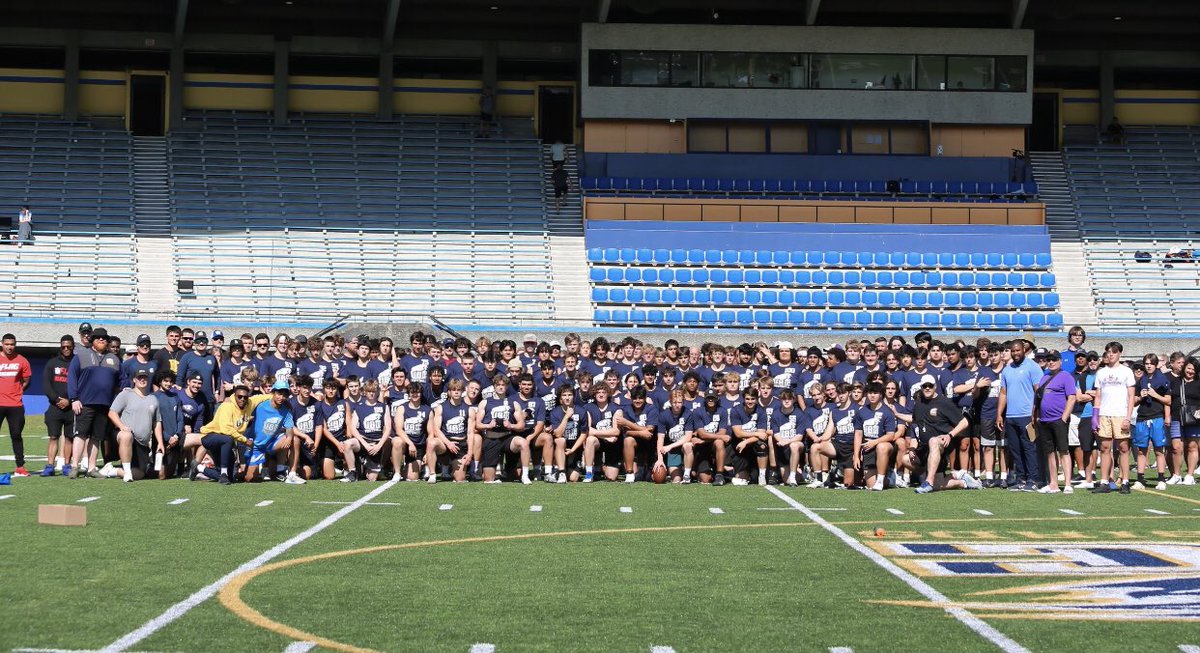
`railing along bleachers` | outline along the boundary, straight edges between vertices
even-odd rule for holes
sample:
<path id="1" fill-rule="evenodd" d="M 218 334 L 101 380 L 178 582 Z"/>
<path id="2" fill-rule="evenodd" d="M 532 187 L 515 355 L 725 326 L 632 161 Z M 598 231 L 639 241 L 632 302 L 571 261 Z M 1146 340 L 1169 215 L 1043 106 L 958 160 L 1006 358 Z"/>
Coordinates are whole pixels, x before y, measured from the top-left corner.
<path id="1" fill-rule="evenodd" d="M 1200 247 L 1200 127 L 1129 127 L 1122 144 L 1108 143 L 1069 146 L 1065 159 L 1077 206 L 1085 257 L 1096 298 L 1098 316 L 1102 325 L 1145 327 L 1192 326 L 1200 319 L 1200 270 L 1192 253 Z M 1137 257 L 1139 251 L 1149 256 Z"/>
<path id="2" fill-rule="evenodd" d="M 347 314 L 400 315 L 435 313 L 444 318 L 502 322 L 548 319 L 552 314 L 549 251 L 541 186 L 540 147 L 525 121 L 504 122 L 499 136 L 475 139 L 476 121 L 459 116 L 404 116 L 385 122 L 355 116 L 295 115 L 286 126 L 275 126 L 266 114 L 202 112 L 188 115 L 188 128 L 171 134 L 170 149 L 177 264 L 181 276 L 195 280 L 195 296 L 181 298 L 182 310 L 249 314 L 278 308 L 311 316 Z"/>
<path id="3" fill-rule="evenodd" d="M 0 194 L 13 204 L 10 208 L 15 216 L 18 205 L 29 204 L 34 217 L 34 243 L 10 250 L 9 280 L 11 297 L 6 313 L 11 316 L 78 315 L 86 316 L 127 315 L 136 304 L 136 282 L 131 218 L 132 204 L 131 140 L 123 131 L 97 128 L 85 122 L 69 122 L 58 117 L 30 115 L 0 115 Z"/>
<path id="4" fill-rule="evenodd" d="M 1045 227 L 974 225 L 863 225 L 589 221 L 587 238 L 595 322 L 608 325 L 753 327 L 758 328 L 982 328 L 1055 329 L 1063 326 Z M 648 247 L 646 243 L 662 243 L 670 247 Z"/>

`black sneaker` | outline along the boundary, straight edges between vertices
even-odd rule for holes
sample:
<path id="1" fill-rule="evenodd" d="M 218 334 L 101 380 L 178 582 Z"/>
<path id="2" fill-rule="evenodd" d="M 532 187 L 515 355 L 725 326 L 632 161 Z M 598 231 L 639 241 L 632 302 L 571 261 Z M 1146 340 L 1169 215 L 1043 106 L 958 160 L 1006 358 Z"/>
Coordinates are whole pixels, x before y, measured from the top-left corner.
<path id="1" fill-rule="evenodd" d="M 1118 490 L 1119 494 L 1125 495 L 1129 495 L 1131 492 L 1130 483 L 1125 483 L 1120 486 Z"/>
<path id="2" fill-rule="evenodd" d="M 1008 483 L 1007 476 L 999 479 L 997 483 L 993 486 L 1003 489 L 1008 489 Z"/>
<path id="3" fill-rule="evenodd" d="M 231 485 L 232 483 L 231 479 L 230 479 L 228 474 L 220 474 L 219 481 L 218 481 L 220 485 Z"/>
<path id="4" fill-rule="evenodd" d="M 1109 486 L 1108 482 L 1097 483 L 1090 493 L 1098 494 L 1109 493 L 1112 491 Z"/>
<path id="5" fill-rule="evenodd" d="M 188 475 L 189 481 L 195 481 L 199 473 L 199 465 L 195 462 L 193 462 L 189 469 Z"/>
<path id="6" fill-rule="evenodd" d="M 276 474 L 273 478 L 274 481 L 281 482 L 285 482 L 288 476 L 286 472 L 281 472 Z"/>
<path id="7" fill-rule="evenodd" d="M 723 486 L 725 483 L 725 479 L 722 474 L 718 473 L 714 477 L 712 485 L 717 486 Z"/>

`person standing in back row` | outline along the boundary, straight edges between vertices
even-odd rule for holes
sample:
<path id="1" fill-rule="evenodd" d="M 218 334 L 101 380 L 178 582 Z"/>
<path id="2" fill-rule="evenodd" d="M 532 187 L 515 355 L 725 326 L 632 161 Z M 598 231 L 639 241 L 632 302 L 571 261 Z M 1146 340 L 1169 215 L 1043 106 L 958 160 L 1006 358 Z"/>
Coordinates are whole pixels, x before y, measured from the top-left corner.
<path id="1" fill-rule="evenodd" d="M 561 212 L 563 199 L 569 191 L 569 176 L 565 168 L 561 166 L 556 166 L 551 173 L 551 178 L 554 190 L 555 204 L 555 212 Z"/>
<path id="2" fill-rule="evenodd" d="M 24 446 L 22 437 L 25 419 L 25 411 L 23 403 L 23 394 L 31 380 L 31 367 L 27 359 L 16 351 L 16 339 L 14 334 L 8 333 L 3 335 L 0 351 L 0 424 L 7 420 L 12 441 L 12 446 L 17 469 L 12 474 L 17 477 L 25 477 L 29 475 L 25 469 Z"/>
<path id="3" fill-rule="evenodd" d="M 47 463 L 41 473 L 43 477 L 53 476 L 56 468 L 60 468 L 65 476 L 70 470 L 71 451 L 75 420 L 67 394 L 67 377 L 69 366 L 74 358 L 75 338 L 68 334 L 60 338 L 59 355 L 47 362 L 43 374 L 43 391 L 48 401 L 47 411 L 44 416 L 48 437 Z"/>
<path id="4" fill-rule="evenodd" d="M 23 244 L 32 242 L 32 214 L 28 205 L 23 205 L 18 213 L 18 229 L 16 237 L 16 244 L 19 249 Z"/>
<path id="5" fill-rule="evenodd" d="M 80 471 L 79 465 L 83 464 L 86 475 L 93 478 L 103 477 L 95 470 L 95 451 L 106 438 L 109 426 L 108 413 L 112 401 L 119 389 L 120 357 L 108 352 L 109 335 L 104 328 L 97 328 L 91 332 L 91 347 L 75 356 L 68 370 L 68 395 L 76 420 L 76 431 L 72 452 L 72 463 L 68 478 L 76 478 Z"/>

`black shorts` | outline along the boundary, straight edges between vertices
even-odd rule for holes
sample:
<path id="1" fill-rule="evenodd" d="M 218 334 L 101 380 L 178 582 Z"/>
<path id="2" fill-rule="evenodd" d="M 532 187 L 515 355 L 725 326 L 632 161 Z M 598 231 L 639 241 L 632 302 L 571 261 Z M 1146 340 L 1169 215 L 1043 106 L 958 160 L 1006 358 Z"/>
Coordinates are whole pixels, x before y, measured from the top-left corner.
<path id="1" fill-rule="evenodd" d="M 574 453 L 568 453 L 565 457 L 565 469 L 561 471 L 576 470 L 582 471 L 584 466 L 583 462 L 584 456 L 584 451 L 585 447 L 580 446 Z M 569 451 L 574 442 L 572 441 L 566 443 L 566 451 Z"/>
<path id="2" fill-rule="evenodd" d="M 1045 422 L 1039 421 L 1037 427 L 1037 432 L 1039 439 L 1043 440 L 1043 451 L 1064 454 L 1069 453 L 1068 439 L 1069 425 L 1060 420 Z"/>
<path id="3" fill-rule="evenodd" d="M 860 457 L 860 469 L 864 470 L 871 473 L 875 472 L 877 460 L 877 447 L 874 447 L 869 450 L 864 450 Z"/>
<path id="4" fill-rule="evenodd" d="M 146 475 L 150 475 L 153 471 L 154 453 L 150 445 L 143 445 L 134 438 L 132 442 L 132 460 L 133 466 L 142 470 Z"/>
<path id="5" fill-rule="evenodd" d="M 100 405 L 90 406 L 83 407 L 75 422 L 76 428 L 76 437 L 89 439 L 94 443 L 99 443 L 105 440 L 109 429 L 108 407 Z"/>
<path id="6" fill-rule="evenodd" d="M 842 469 L 848 469 L 853 467 L 853 462 L 854 446 L 853 441 L 847 441 L 835 439 L 833 440 L 837 456 L 837 464 Z"/>
<path id="7" fill-rule="evenodd" d="M 693 465 L 697 472 L 706 473 L 711 473 L 714 468 L 714 446 L 712 441 L 704 441 L 693 445 Z"/>
<path id="8" fill-rule="evenodd" d="M 568 191 L 568 186 L 555 186 L 554 188 L 555 198 L 560 198 L 566 195 Z"/>
<path id="9" fill-rule="evenodd" d="M 417 452 L 415 456 L 409 453 L 407 446 L 405 446 L 404 459 L 404 463 L 413 462 L 418 462 L 423 461 L 427 452 L 427 441 L 415 445 Z"/>
<path id="10" fill-rule="evenodd" d="M 779 467 L 787 464 L 790 462 L 790 447 L 793 442 L 783 443 L 784 444 L 776 443 L 774 447 L 776 462 Z M 804 444 L 802 440 L 798 440 L 801 442 L 801 451 L 804 451 Z M 804 462 L 802 457 L 800 462 Z"/>
<path id="11" fill-rule="evenodd" d="M 1085 453 L 1089 453 L 1095 449 L 1095 438 L 1090 417 L 1088 418 L 1079 418 L 1077 428 L 1079 447 Z"/>
<path id="12" fill-rule="evenodd" d="M 465 438 L 462 440 L 458 440 L 450 439 L 449 441 L 458 447 L 458 453 L 452 453 L 448 450 L 439 456 L 439 459 L 448 459 L 452 461 L 460 460 L 466 456 L 469 450 L 468 442 Z"/>
<path id="13" fill-rule="evenodd" d="M 623 459 L 623 448 L 621 438 L 617 438 L 615 442 L 608 442 L 602 439 L 598 440 L 597 458 L 595 462 L 601 464 L 606 467 L 617 467 Z"/>
<path id="14" fill-rule="evenodd" d="M 51 404 L 44 415 L 44 418 L 47 429 L 48 436 L 55 439 L 61 436 L 74 437 L 75 421 L 75 416 L 73 412 L 70 408 L 63 410 Z"/>
<path id="15" fill-rule="evenodd" d="M 324 460 L 330 459 L 335 460 L 342 460 L 342 453 L 338 451 L 337 447 L 326 438 L 322 438 L 317 447 L 315 457 L 318 464 L 322 464 Z"/>
<path id="16" fill-rule="evenodd" d="M 511 451 L 511 443 L 514 437 L 512 434 L 499 438 L 485 438 L 483 444 L 483 453 L 481 459 L 481 466 L 487 468 L 495 468 L 499 466 L 505 453 Z"/>

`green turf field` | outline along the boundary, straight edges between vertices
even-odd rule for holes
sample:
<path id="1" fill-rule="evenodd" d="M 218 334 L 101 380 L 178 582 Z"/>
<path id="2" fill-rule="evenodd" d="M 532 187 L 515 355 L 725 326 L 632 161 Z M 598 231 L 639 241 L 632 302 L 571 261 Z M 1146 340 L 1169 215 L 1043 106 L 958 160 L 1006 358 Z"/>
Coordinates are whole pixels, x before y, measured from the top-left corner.
<path id="1" fill-rule="evenodd" d="M 0 489 L 0 518 L 7 546 L 0 560 L 0 650 L 261 651 L 729 651 L 1096 651 L 1180 652 L 1200 643 L 1200 485 L 1124 496 L 1047 496 L 992 490 L 915 495 L 911 490 L 869 492 L 600 483 L 588 486 L 314 482 L 304 486 L 118 481 L 34 477 Z M 38 503 L 74 503 L 89 497 L 86 528 L 37 526 Z M 45 456 L 45 439 L 30 430 L 27 453 Z M 1093 585 L 1135 580 L 1135 592 Z M 0 437 L 0 455 L 10 455 L 8 436 Z"/>

